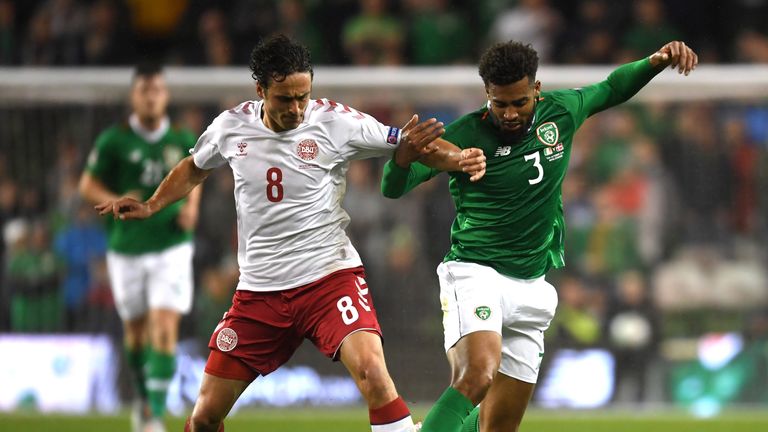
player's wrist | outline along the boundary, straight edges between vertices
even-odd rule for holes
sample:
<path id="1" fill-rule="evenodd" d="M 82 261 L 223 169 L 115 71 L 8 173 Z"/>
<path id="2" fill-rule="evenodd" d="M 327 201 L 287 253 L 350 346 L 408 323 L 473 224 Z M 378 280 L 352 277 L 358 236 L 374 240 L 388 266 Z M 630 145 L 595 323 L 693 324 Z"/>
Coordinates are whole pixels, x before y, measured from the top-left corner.
<path id="1" fill-rule="evenodd" d="M 162 208 L 162 206 L 158 203 L 156 199 L 151 198 L 149 199 L 143 203 L 145 208 L 150 216 L 154 214 Z"/>
<path id="2" fill-rule="evenodd" d="M 659 53 L 654 53 L 646 58 L 646 59 L 648 63 L 652 68 L 663 67 L 664 67 L 662 59 Z"/>
<path id="3" fill-rule="evenodd" d="M 395 152 L 393 156 L 392 160 L 397 167 L 404 169 L 408 169 L 411 163 L 415 162 L 416 159 L 412 158 L 407 155 L 403 154 L 405 152 L 398 148 Z"/>
<path id="4" fill-rule="evenodd" d="M 410 169 L 411 162 L 407 163 L 404 165 L 399 164 L 394 156 L 389 162 L 388 164 L 392 170 L 396 171 L 397 172 L 408 172 Z"/>

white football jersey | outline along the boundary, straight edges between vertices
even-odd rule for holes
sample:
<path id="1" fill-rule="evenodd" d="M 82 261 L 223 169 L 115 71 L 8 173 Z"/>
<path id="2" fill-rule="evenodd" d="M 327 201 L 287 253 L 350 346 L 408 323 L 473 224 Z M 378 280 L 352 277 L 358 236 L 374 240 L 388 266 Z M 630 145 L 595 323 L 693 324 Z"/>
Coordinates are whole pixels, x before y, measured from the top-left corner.
<path id="1" fill-rule="evenodd" d="M 344 231 L 350 218 L 341 206 L 346 187 L 346 174 L 350 160 L 391 155 L 400 141 L 400 129 L 383 125 L 374 118 L 344 105 L 325 99 L 308 102 L 303 121 L 297 128 L 277 133 L 266 127 L 261 118 L 262 101 L 249 101 L 219 115 L 202 135 L 191 152 L 198 168 L 211 169 L 228 162 L 234 175 L 238 231 L 238 260 L 240 271 L 238 289 L 256 291 L 273 291 L 289 289 L 310 283 L 338 270 L 362 265 L 360 258 Z"/>

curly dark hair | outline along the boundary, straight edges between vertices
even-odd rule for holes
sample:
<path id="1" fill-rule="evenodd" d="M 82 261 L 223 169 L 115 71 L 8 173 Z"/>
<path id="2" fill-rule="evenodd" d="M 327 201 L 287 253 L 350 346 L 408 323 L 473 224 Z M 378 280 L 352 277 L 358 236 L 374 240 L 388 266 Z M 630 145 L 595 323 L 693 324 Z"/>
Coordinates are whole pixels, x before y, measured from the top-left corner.
<path id="1" fill-rule="evenodd" d="M 268 88 L 270 77 L 273 81 L 282 82 L 289 74 L 308 72 L 313 76 L 313 72 L 309 50 L 304 46 L 279 33 L 263 40 L 254 48 L 251 54 L 250 65 L 253 79 L 260 83 L 264 88 Z"/>
<path id="2" fill-rule="evenodd" d="M 489 84 L 500 85 L 506 85 L 514 83 L 522 79 L 527 76 L 532 84 L 534 83 L 539 61 L 538 55 L 531 45 L 513 41 L 497 43 L 488 48 L 481 57 L 479 65 L 479 74 L 487 87 Z"/>

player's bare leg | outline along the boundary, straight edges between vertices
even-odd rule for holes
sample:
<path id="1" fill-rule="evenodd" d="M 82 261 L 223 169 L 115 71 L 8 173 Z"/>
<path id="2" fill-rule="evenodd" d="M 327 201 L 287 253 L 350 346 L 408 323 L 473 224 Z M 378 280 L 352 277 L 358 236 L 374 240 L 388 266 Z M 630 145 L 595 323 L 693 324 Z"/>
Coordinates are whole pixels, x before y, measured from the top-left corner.
<path id="1" fill-rule="evenodd" d="M 149 313 L 149 339 L 152 347 L 156 350 L 163 353 L 171 354 L 175 353 L 178 337 L 178 329 L 181 316 L 177 311 L 166 309 L 152 309 Z"/>
<path id="2" fill-rule="evenodd" d="M 340 353 L 340 359 L 349 371 L 361 392 L 371 408 L 378 408 L 395 399 L 398 395 L 386 368 L 381 341 L 378 335 L 365 331 L 358 331 L 347 337 L 343 343 Z"/>
<path id="3" fill-rule="evenodd" d="M 136 393 L 136 398 L 133 403 L 131 415 L 131 426 L 133 432 L 143 432 L 144 428 L 151 417 L 151 414 L 147 400 L 146 379 L 144 372 L 144 367 L 146 363 L 147 329 L 148 318 L 145 314 L 136 318 L 129 320 L 123 322 L 123 340 L 126 358 L 134 383 Z"/>
<path id="4" fill-rule="evenodd" d="M 235 402 L 251 382 L 232 379 L 225 379 L 204 373 L 199 395 L 194 407 L 192 413 L 185 426 L 185 432 L 214 432 L 223 431 L 223 421 L 230 411 Z"/>
<path id="5" fill-rule="evenodd" d="M 390 432 L 411 431 L 414 427 L 408 408 L 398 394 L 386 367 L 380 335 L 366 331 L 358 331 L 348 336 L 344 341 L 340 349 L 340 359 L 348 370 L 355 381 L 361 393 L 367 402 L 373 431 Z"/>
<path id="6" fill-rule="evenodd" d="M 452 375 L 451 385 L 443 394 L 430 411 L 424 421 L 422 432 L 460 432 L 466 418 L 475 406 L 484 399 L 494 379 L 499 367 L 501 356 L 501 337 L 498 333 L 491 331 L 477 331 L 462 337 L 447 353 Z"/>
<path id="7" fill-rule="evenodd" d="M 176 370 L 175 352 L 178 338 L 178 327 L 181 315 L 177 311 L 168 309 L 150 309 L 146 322 L 146 336 L 148 340 L 150 349 L 147 356 L 146 365 L 146 384 L 147 392 L 146 397 L 150 410 L 150 417 L 146 423 L 145 430 L 152 431 L 165 431 L 162 420 L 165 415 L 167 392 Z"/>
<path id="8" fill-rule="evenodd" d="M 123 322 L 124 338 L 124 343 L 126 347 L 131 349 L 143 347 L 146 345 L 147 339 L 146 331 L 147 327 L 147 316 L 145 315 Z"/>
<path id="9" fill-rule="evenodd" d="M 468 429 L 473 431 L 490 432 L 502 431 L 507 432 L 517 432 L 521 423 L 534 389 L 535 385 L 505 375 L 498 372 L 480 408 L 479 414 L 480 420 L 478 429 Z"/>
<path id="10" fill-rule="evenodd" d="M 499 367 L 501 356 L 501 337 L 498 333 L 490 331 L 477 331 L 469 334 L 461 338 L 454 347 L 449 350 L 447 354 L 452 373 L 451 386 L 460 392 L 476 405 L 482 401 L 489 389 Z"/>

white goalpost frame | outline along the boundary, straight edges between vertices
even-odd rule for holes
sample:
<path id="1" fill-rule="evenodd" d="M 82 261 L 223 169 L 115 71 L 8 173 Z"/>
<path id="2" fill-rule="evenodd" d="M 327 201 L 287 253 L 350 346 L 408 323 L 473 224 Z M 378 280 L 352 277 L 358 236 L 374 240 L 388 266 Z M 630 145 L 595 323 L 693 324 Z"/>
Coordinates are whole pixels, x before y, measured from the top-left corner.
<path id="1" fill-rule="evenodd" d="M 471 106 L 483 101 L 482 83 L 475 66 L 425 67 L 334 67 L 320 66 L 315 69 L 313 96 L 334 98 L 352 105 L 355 100 L 382 102 L 416 102 L 430 104 L 450 102 L 457 104 L 457 97 L 467 99 Z M 132 71 L 131 67 L 111 68 L 57 68 L 0 68 L 0 104 L 32 104 L 44 102 L 104 103 L 125 101 Z M 684 77 L 671 70 L 664 71 L 640 92 L 634 100 L 642 102 L 704 100 L 708 99 L 751 100 L 768 98 L 768 65 L 700 65 L 690 76 Z M 206 102 L 231 99 L 239 101 L 256 98 L 250 73 L 246 66 L 220 68 L 200 67 L 167 67 L 166 72 L 175 103 Z M 537 77 L 545 90 L 584 86 L 604 79 L 616 66 L 541 66 Z"/>

